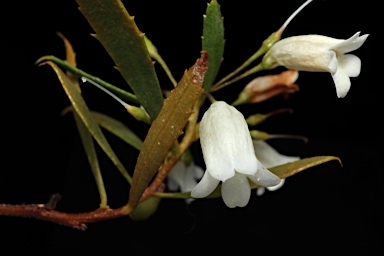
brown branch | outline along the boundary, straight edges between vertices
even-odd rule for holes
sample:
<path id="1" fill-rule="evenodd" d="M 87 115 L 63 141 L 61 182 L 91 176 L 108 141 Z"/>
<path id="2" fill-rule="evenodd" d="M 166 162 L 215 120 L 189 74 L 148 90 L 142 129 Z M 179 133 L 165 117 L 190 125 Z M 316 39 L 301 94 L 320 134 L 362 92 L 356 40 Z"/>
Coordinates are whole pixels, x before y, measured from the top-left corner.
<path id="1" fill-rule="evenodd" d="M 173 155 L 166 163 L 164 163 L 158 172 L 155 178 L 152 182 L 145 190 L 140 199 L 140 202 L 144 201 L 154 193 L 157 192 L 163 192 L 165 189 L 165 185 L 163 182 L 167 175 L 175 164 L 176 164 L 180 157 L 181 156 L 177 156 Z"/>
<path id="2" fill-rule="evenodd" d="M 121 207 L 116 209 L 104 208 L 99 208 L 94 211 L 90 212 L 82 213 L 66 213 L 53 210 L 59 198 L 61 197 L 57 194 L 53 194 L 47 204 L 36 204 L 18 205 L 0 204 L 0 215 L 18 217 L 34 218 L 38 219 L 52 222 L 74 228 L 82 230 L 86 230 L 86 223 L 91 223 L 120 217 L 128 215 L 133 209 L 126 206 Z"/>

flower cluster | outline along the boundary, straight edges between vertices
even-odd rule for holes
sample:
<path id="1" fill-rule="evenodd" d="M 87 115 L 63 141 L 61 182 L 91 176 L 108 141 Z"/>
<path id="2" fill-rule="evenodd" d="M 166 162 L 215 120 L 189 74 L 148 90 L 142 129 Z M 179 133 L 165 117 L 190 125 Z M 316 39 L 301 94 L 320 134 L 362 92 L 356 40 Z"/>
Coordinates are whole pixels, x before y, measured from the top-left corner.
<path id="1" fill-rule="evenodd" d="M 212 193 L 221 181 L 221 194 L 225 204 L 230 208 L 247 206 L 250 196 L 250 187 L 249 180 L 261 186 L 257 191 L 257 195 L 262 195 L 266 188 L 271 191 L 278 189 L 284 184 L 285 179 L 281 179 L 268 170 L 268 168 L 299 160 L 301 158 L 281 155 L 264 141 L 252 141 L 244 116 L 233 106 L 246 103 L 257 103 L 268 99 L 279 94 L 292 93 L 298 91 L 298 86 L 294 83 L 298 77 L 298 71 L 321 72 L 329 72 L 332 76 L 336 89 L 337 97 L 342 98 L 346 96 L 351 86 L 350 77 L 357 77 L 361 69 L 361 61 L 356 55 L 346 54 L 361 47 L 368 37 L 357 32 L 351 37 L 345 40 L 319 35 L 307 35 L 295 36 L 279 40 L 273 44 L 264 56 L 261 65 L 265 70 L 283 66 L 290 70 L 277 75 L 269 75 L 257 78 L 251 81 L 240 94 L 238 99 L 231 106 L 222 101 L 217 101 L 213 103 L 203 116 L 200 125 L 200 140 L 206 166 L 206 171 L 201 181 L 192 189 L 191 194 L 193 198 L 203 198 Z M 309 2 L 308 0 L 292 17 Z"/>

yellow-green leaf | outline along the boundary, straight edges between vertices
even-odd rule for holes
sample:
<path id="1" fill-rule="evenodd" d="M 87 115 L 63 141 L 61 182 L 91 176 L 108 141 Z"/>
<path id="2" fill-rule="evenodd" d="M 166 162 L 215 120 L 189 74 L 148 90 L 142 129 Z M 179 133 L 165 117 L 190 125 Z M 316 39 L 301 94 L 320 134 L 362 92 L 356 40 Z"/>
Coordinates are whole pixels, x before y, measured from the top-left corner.
<path id="1" fill-rule="evenodd" d="M 194 106 L 203 90 L 202 86 L 207 66 L 207 57 L 204 53 L 189 70 L 185 72 L 181 80 L 178 84 L 171 92 L 166 100 L 158 116 L 153 122 L 144 141 L 136 164 L 131 187 L 130 192 L 128 205 L 135 208 L 147 186 L 159 168 L 163 163 L 166 156 L 174 143 L 181 134 L 184 127 L 193 111 Z"/>
<path id="2" fill-rule="evenodd" d="M 103 180 L 101 173 L 99 164 L 96 151 L 93 140 L 92 136 L 83 122 L 78 115 L 77 112 L 73 112 L 74 117 L 83 145 L 89 163 L 99 192 L 100 198 L 100 208 L 107 208 L 107 196 Z"/>
<path id="3" fill-rule="evenodd" d="M 57 31 L 57 35 L 63 40 L 66 52 L 66 61 L 71 65 L 75 67 L 76 67 L 76 54 L 72 46 L 72 45 L 66 37 L 62 34 L 58 32 Z M 77 75 L 67 70 L 66 74 L 74 85 L 80 90 L 80 86 L 79 81 Z"/>
<path id="4" fill-rule="evenodd" d="M 156 118 L 163 104 L 163 98 L 157 76 L 155 72 L 154 65 L 149 55 L 144 39 L 144 34 L 140 32 L 134 21 L 134 17 L 130 16 L 123 3 L 119 0 L 76 0 L 83 15 L 96 33 L 94 36 L 104 47 L 115 63 L 119 71 L 153 121 Z"/>
<path id="5" fill-rule="evenodd" d="M 307 169 L 327 162 L 336 160 L 340 162 L 341 165 L 341 161 L 338 157 L 332 156 L 316 156 L 314 157 L 306 158 L 293 162 L 278 166 L 274 167 L 268 169 L 279 177 L 283 179 L 293 175 Z"/>
<path id="6" fill-rule="evenodd" d="M 111 117 L 104 114 L 93 111 L 92 110 L 92 114 L 97 123 L 102 127 L 115 135 L 124 141 L 128 144 L 139 150 L 141 149 L 143 141 L 125 125 L 121 122 Z"/>
<path id="7" fill-rule="evenodd" d="M 276 174 L 279 178 L 283 179 L 291 176 L 310 168 L 327 162 L 336 160 L 341 163 L 340 158 L 333 156 L 316 156 L 314 157 L 306 158 L 293 162 L 278 166 L 270 168 L 268 168 L 272 173 Z M 208 197 L 206 198 L 215 198 L 221 196 L 221 183 Z M 260 186 L 250 181 L 252 189 L 260 187 Z"/>
<path id="8" fill-rule="evenodd" d="M 73 107 L 78 115 L 84 123 L 87 128 L 97 142 L 103 150 L 112 161 L 117 168 L 129 183 L 131 183 L 131 178 L 129 174 L 116 155 L 113 150 L 110 146 L 101 129 L 97 123 L 93 118 L 91 113 L 89 109 L 79 91 L 62 70 L 54 63 L 50 61 L 48 61 L 43 64 L 48 64 L 52 67 L 56 74 Z"/>

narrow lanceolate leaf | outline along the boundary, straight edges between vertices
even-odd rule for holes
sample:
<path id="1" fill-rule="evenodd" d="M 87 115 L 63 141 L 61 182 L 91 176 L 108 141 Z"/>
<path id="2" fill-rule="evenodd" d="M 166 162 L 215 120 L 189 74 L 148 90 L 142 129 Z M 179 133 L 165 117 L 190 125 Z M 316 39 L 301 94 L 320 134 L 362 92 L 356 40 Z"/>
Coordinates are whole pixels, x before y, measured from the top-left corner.
<path id="1" fill-rule="evenodd" d="M 327 162 L 336 160 L 341 163 L 340 158 L 333 156 L 316 156 L 314 157 L 306 158 L 293 162 L 278 166 L 270 168 L 268 168 L 272 173 L 276 174 L 279 178 L 283 179 L 296 174 L 300 172 L 310 168 Z M 221 196 L 221 184 L 207 197 L 208 198 L 215 198 Z M 252 189 L 260 187 L 259 185 L 254 183 L 250 181 Z"/>
<path id="2" fill-rule="evenodd" d="M 50 55 L 51 56 L 44 56 L 38 59 L 35 63 L 36 64 L 46 61 L 51 61 L 58 65 L 64 69 L 68 72 L 77 76 L 86 78 L 86 79 L 96 83 L 101 86 L 110 91 L 114 94 L 120 98 L 129 102 L 137 104 L 139 103 L 136 96 L 135 95 L 113 85 L 107 82 L 84 71 L 79 69 L 72 65 L 67 61 L 62 60 L 54 56 Z"/>
<path id="3" fill-rule="evenodd" d="M 208 93 L 216 78 L 221 65 L 223 59 L 224 45 L 224 31 L 223 18 L 220 10 L 220 6 L 216 0 L 212 0 L 207 7 L 206 14 L 204 18 L 202 46 L 202 49 L 208 51 L 209 59 L 208 70 L 205 77 L 204 84 L 204 90 Z"/>
<path id="4" fill-rule="evenodd" d="M 97 123 L 102 127 L 118 137 L 124 141 L 128 144 L 137 149 L 140 150 L 142 146 L 142 140 L 125 125 L 121 122 L 111 117 L 104 114 L 92 111 L 92 114 Z"/>
<path id="5" fill-rule="evenodd" d="M 99 192 L 100 200 L 100 207 L 104 208 L 108 207 L 107 202 L 107 196 L 103 180 L 101 173 L 96 151 L 93 139 L 91 134 L 75 110 L 73 114 L 77 128 L 79 132 L 82 143 L 87 156 L 88 161 L 91 169 Z M 76 67 L 76 55 L 71 44 L 61 33 L 57 33 L 60 38 L 64 41 L 66 52 L 66 61 L 70 64 Z M 66 73 L 71 83 L 78 89 L 79 93 L 81 93 L 79 82 L 79 77 L 68 70 Z"/>
<path id="6" fill-rule="evenodd" d="M 96 141 L 122 174 L 129 183 L 131 183 L 131 178 L 129 174 L 116 155 L 113 150 L 110 146 L 101 129 L 93 118 L 91 113 L 80 93 L 76 86 L 72 84 L 68 77 L 65 74 L 56 64 L 50 61 L 42 63 L 44 64 L 48 64 L 52 67 L 55 72 L 65 91 L 74 109 Z"/>
<path id="7" fill-rule="evenodd" d="M 197 60 L 195 64 L 188 70 L 184 74 L 181 80 L 178 84 L 171 92 L 166 100 L 158 116 L 153 122 L 144 141 L 136 164 L 131 187 L 130 192 L 128 205 L 135 209 L 144 191 L 155 174 L 163 163 L 166 156 L 174 143 L 181 134 L 184 127 L 189 117 L 193 113 L 193 108 L 196 102 L 203 90 L 202 87 L 204 78 L 207 68 L 207 56 L 204 51 L 203 56 Z"/>
<path id="8" fill-rule="evenodd" d="M 129 15 L 123 4 L 120 0 L 76 0 L 80 10 L 96 33 L 94 36 L 102 44 L 113 60 L 125 80 L 131 88 L 141 104 L 148 113 L 153 121 L 159 112 L 163 103 L 163 98 L 157 76 L 151 59 L 148 52 L 144 39 L 144 35 L 139 30 L 134 21 L 134 17 Z"/>
<path id="9" fill-rule="evenodd" d="M 92 136 L 77 113 L 78 112 L 73 112 L 74 117 L 80 136 L 85 151 L 97 186 L 100 196 L 100 208 L 107 208 L 107 196 L 103 180 L 101 173 L 99 164 Z"/>
<path id="10" fill-rule="evenodd" d="M 340 162 L 341 164 L 341 160 L 337 157 L 333 156 L 316 156 L 314 157 L 306 158 L 293 162 L 278 166 L 274 167 L 268 169 L 282 179 L 291 176 L 309 168 L 325 163 L 331 161 L 336 160 Z"/>
<path id="11" fill-rule="evenodd" d="M 66 61 L 71 65 L 75 67 L 76 67 L 76 54 L 72 46 L 72 45 L 66 37 L 62 34 L 58 32 L 57 31 L 57 35 L 63 40 L 66 52 Z M 79 77 L 78 77 L 74 74 L 68 70 L 67 70 L 66 74 L 74 85 L 80 90 Z"/>

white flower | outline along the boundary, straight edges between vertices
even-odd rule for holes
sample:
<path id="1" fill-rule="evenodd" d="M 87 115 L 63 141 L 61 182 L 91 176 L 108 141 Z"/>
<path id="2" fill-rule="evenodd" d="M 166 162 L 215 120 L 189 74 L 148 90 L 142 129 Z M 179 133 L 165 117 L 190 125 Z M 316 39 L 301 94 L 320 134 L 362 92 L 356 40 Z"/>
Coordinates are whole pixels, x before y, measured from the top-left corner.
<path id="1" fill-rule="evenodd" d="M 367 38 L 368 34 L 359 37 L 360 32 L 358 32 L 347 40 L 337 39 L 320 35 L 305 35 L 289 37 L 276 42 L 266 54 L 263 60 L 263 64 L 270 69 L 279 66 L 283 66 L 289 69 L 294 69 L 300 71 L 325 72 L 330 72 L 335 83 L 337 95 L 340 98 L 345 97 L 351 86 L 350 77 L 356 77 L 360 74 L 361 64 L 361 60 L 356 56 L 352 54 L 344 54 L 360 48 Z"/>
<path id="2" fill-rule="evenodd" d="M 211 194 L 221 181 L 222 182 L 221 193 L 224 203 L 230 208 L 247 206 L 250 196 L 251 189 L 247 178 L 262 186 L 273 186 L 279 184 L 280 178 L 269 171 L 257 160 L 248 127 L 243 115 L 235 108 L 222 101 L 217 101 L 211 105 L 202 118 L 199 129 L 202 151 L 206 166 L 206 171 L 202 179 L 191 192 L 192 197 L 197 198 L 203 198 Z"/>
<path id="3" fill-rule="evenodd" d="M 181 192 L 187 192 L 192 190 L 197 184 L 197 180 L 201 178 L 204 173 L 203 169 L 199 166 L 195 165 L 193 161 L 187 165 L 183 160 L 179 160 L 167 175 L 167 185 L 168 189 L 172 191 L 176 191 L 180 189 Z M 191 203 L 194 199 L 185 199 L 186 203 Z"/>
<path id="4" fill-rule="evenodd" d="M 280 154 L 279 152 L 272 147 L 266 142 L 262 140 L 254 140 L 253 143 L 255 150 L 256 156 L 263 165 L 267 168 L 268 168 L 280 165 L 287 163 L 296 161 L 300 159 L 300 157 L 292 156 L 288 156 Z M 280 183 L 275 186 L 259 187 L 256 192 L 257 195 L 260 196 L 265 193 L 265 188 L 266 188 L 270 191 L 274 191 L 282 187 L 285 181 L 285 179 L 281 179 Z"/>

